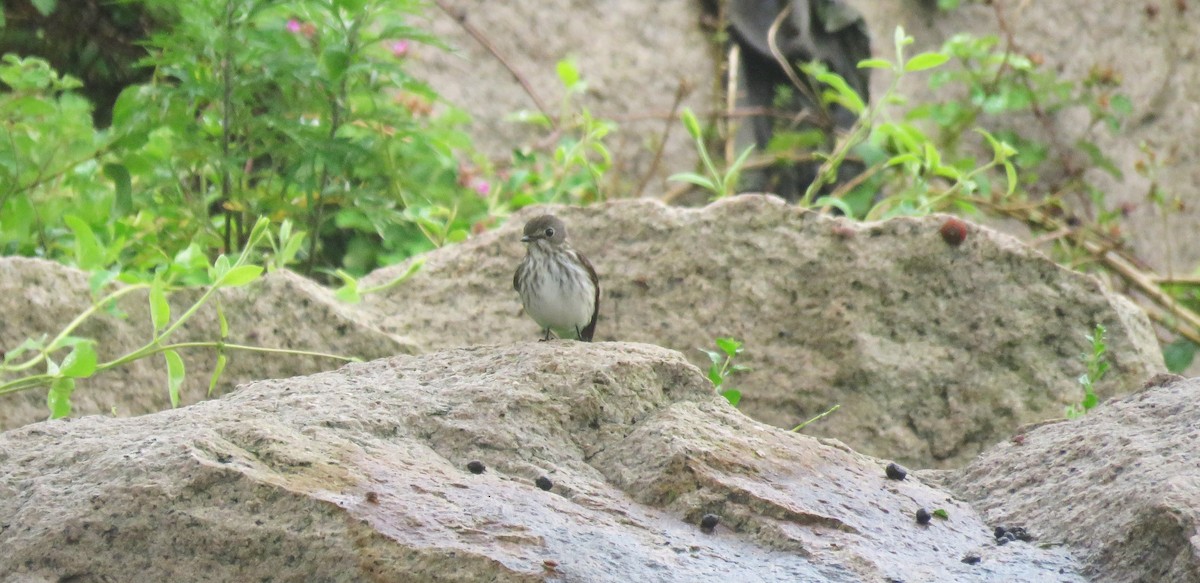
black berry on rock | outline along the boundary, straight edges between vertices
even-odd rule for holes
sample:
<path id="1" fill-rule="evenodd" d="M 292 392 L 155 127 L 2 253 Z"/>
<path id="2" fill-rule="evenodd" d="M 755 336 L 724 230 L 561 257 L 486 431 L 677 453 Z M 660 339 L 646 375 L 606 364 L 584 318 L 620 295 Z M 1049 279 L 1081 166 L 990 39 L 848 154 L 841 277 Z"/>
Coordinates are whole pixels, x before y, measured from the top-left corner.
<path id="1" fill-rule="evenodd" d="M 718 524 L 720 519 L 718 515 L 714 514 L 705 514 L 702 518 L 700 525 L 701 530 L 706 533 L 711 533 Z"/>
<path id="2" fill-rule="evenodd" d="M 485 472 L 486 466 L 481 462 L 476 460 L 468 463 L 466 467 L 471 473 L 476 474 L 481 474 Z"/>
<path id="3" fill-rule="evenodd" d="M 932 518 L 931 514 L 926 508 L 921 508 L 917 510 L 915 515 L 917 523 L 924 525 L 929 524 Z"/>
<path id="4" fill-rule="evenodd" d="M 886 475 L 889 479 L 896 480 L 905 480 L 908 471 L 903 467 L 893 462 L 888 464 L 885 470 Z"/>
<path id="5" fill-rule="evenodd" d="M 542 476 L 536 479 L 535 484 L 537 487 L 545 491 L 548 491 L 552 489 L 553 485 L 552 481 L 546 476 Z"/>

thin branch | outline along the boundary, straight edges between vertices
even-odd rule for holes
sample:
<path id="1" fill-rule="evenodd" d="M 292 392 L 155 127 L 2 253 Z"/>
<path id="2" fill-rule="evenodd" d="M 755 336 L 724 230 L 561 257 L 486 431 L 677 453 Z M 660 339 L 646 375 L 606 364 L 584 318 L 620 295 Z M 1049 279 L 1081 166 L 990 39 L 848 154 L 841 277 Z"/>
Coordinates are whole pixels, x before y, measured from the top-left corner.
<path id="1" fill-rule="evenodd" d="M 550 110 L 534 90 L 532 86 L 521 72 L 503 55 L 483 32 L 468 22 L 466 12 L 455 8 L 447 4 L 445 0 L 434 0 L 435 4 L 445 13 L 452 18 L 481 45 L 491 53 L 509 72 L 535 104 L 539 111 L 549 120 L 553 127 L 557 129 L 558 123 L 557 119 L 551 115 Z"/>
<path id="2" fill-rule="evenodd" d="M 740 45 L 736 43 L 731 43 L 729 51 L 726 93 L 726 112 L 731 112 L 736 109 L 737 101 L 737 94 L 740 81 L 738 76 L 740 68 Z M 733 163 L 736 158 L 735 141 L 738 125 L 733 118 L 727 115 L 725 153 L 725 163 L 727 167 Z"/>
<path id="3" fill-rule="evenodd" d="M 657 171 L 661 163 L 666 145 L 670 137 L 671 130 L 676 124 L 676 117 L 680 105 L 692 89 L 687 81 L 681 79 L 677 88 L 671 109 L 671 114 L 667 118 L 652 163 L 633 193 L 633 198 L 640 198 L 649 182 Z"/>
<path id="4" fill-rule="evenodd" d="M 815 93 L 810 86 L 803 82 L 796 73 L 790 63 L 778 47 L 777 40 L 778 31 L 784 21 L 791 12 L 793 4 L 789 4 L 778 14 L 769 29 L 767 38 L 769 49 L 785 74 L 797 89 L 802 92 L 821 113 L 824 126 L 832 127 L 833 123 L 823 102 Z"/>

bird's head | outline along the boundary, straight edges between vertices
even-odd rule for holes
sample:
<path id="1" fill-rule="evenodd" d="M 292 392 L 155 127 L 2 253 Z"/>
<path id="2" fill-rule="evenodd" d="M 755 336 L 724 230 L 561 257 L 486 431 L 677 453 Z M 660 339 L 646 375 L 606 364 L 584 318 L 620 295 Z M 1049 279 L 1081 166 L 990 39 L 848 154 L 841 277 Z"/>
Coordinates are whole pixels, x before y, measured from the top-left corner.
<path id="1" fill-rule="evenodd" d="M 565 242 L 567 234 L 565 225 L 561 220 L 552 215 L 543 215 L 531 219 L 525 224 L 521 241 L 528 244 L 533 244 L 539 241 L 544 241 L 549 244 L 557 246 Z"/>

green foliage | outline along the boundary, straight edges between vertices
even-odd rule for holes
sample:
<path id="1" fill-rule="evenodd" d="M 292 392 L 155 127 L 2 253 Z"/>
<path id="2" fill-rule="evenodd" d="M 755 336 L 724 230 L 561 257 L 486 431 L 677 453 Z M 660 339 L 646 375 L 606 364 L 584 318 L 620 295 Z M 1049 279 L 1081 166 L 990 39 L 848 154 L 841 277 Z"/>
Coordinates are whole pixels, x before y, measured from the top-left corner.
<path id="1" fill-rule="evenodd" d="M 43 61 L 6 56 L 0 77 L 14 91 L 0 95 L 0 108 L 10 117 L 0 143 L 0 253 L 53 257 L 89 269 L 118 270 L 126 281 L 148 281 L 155 269 L 188 250 L 213 257 L 217 248 L 231 254 L 245 245 L 251 226 L 260 215 L 289 226 L 270 268 L 301 263 L 308 272 L 346 271 L 358 275 L 436 246 L 463 239 L 490 211 L 487 180 L 475 179 L 460 159 L 474 154 L 461 127 L 466 117 L 404 71 L 413 45 L 436 46 L 434 39 L 407 24 L 419 4 L 414 0 L 297 0 L 292 2 L 211 0 L 184 3 L 148 0 L 149 8 L 174 14 L 173 24 L 147 41 L 154 80 L 127 88 L 115 102 L 111 129 L 94 131 L 87 102 L 69 91 L 79 83 L 56 75 Z"/>
<path id="2" fill-rule="evenodd" d="M 711 363 L 707 375 L 718 393 L 726 398 L 735 408 L 739 403 L 742 396 L 740 391 L 726 385 L 730 376 L 736 373 L 749 370 L 749 368 L 742 365 L 733 363 L 735 357 L 741 354 L 743 350 L 743 344 L 734 338 L 724 337 L 715 339 L 718 351 L 699 349 L 708 355 Z"/>
<path id="3" fill-rule="evenodd" d="M 691 109 L 685 107 L 681 113 L 681 119 L 687 131 L 694 141 L 707 175 L 703 175 L 692 172 L 677 173 L 669 177 L 669 180 L 690 183 L 710 191 L 714 200 L 735 194 L 738 181 L 742 168 L 754 151 L 754 147 L 749 147 L 732 163 L 723 171 L 718 169 L 707 149 L 703 132 L 697 119 Z"/>
<path id="4" fill-rule="evenodd" d="M 791 431 L 794 432 L 799 432 L 809 425 L 831 414 L 840 408 L 840 404 L 836 404 L 825 411 L 795 426 Z"/>
<path id="5" fill-rule="evenodd" d="M 1107 348 L 1104 337 L 1106 330 L 1103 325 L 1097 324 L 1092 334 L 1084 335 L 1091 345 L 1091 353 L 1082 354 L 1080 358 L 1086 363 L 1087 371 L 1077 379 L 1084 390 L 1084 398 L 1078 403 L 1065 407 L 1065 416 L 1069 419 L 1075 419 L 1081 417 L 1093 408 L 1098 405 L 1098 398 L 1094 391 L 1094 384 L 1100 381 L 1109 369 L 1110 365 L 1105 358 Z"/>
<path id="6" fill-rule="evenodd" d="M 558 61 L 555 71 L 564 91 L 557 117 L 551 118 L 547 112 L 522 111 L 510 116 L 512 120 L 553 132 L 558 137 L 549 156 L 536 149 L 525 149 L 514 151 L 508 166 L 498 171 L 499 179 L 490 209 L 491 217 L 503 217 L 517 209 L 534 204 L 559 203 L 584 204 L 607 199 L 605 178 L 614 160 L 604 140 L 618 128 L 612 121 L 596 117 L 580 103 L 587 89 L 587 83 L 575 60 L 569 58 Z"/>
<path id="7" fill-rule="evenodd" d="M 1186 338 L 1181 338 L 1163 347 L 1163 353 L 1165 364 L 1170 372 L 1178 374 L 1184 372 L 1194 361 L 1198 346 Z"/>
<path id="8" fill-rule="evenodd" d="M 0 80 L 11 89 L 0 94 L 0 111 L 4 120 L 0 137 L 0 254 L 71 256 L 74 251 L 72 230 L 63 219 L 67 216 L 75 216 L 74 229 L 80 232 L 80 222 L 91 223 L 86 219 L 108 215 L 113 205 L 112 191 L 96 158 L 108 148 L 108 140 L 93 130 L 89 102 L 71 91 L 80 85 L 74 78 L 58 75 L 45 61 L 34 58 L 22 58 L 9 54 L 0 59 Z M 102 255 L 90 246 L 79 259 L 96 260 Z"/>
<path id="9" fill-rule="evenodd" d="M 172 407 L 180 405 L 180 390 L 186 377 L 185 366 L 177 350 L 185 348 L 210 348 L 217 351 L 217 365 L 210 383 L 210 393 L 224 370 L 227 350 L 238 350 L 319 356 L 343 360 L 354 360 L 347 357 L 309 352 L 238 345 L 227 343 L 229 326 L 222 310 L 217 306 L 221 337 L 218 341 L 170 343 L 170 337 L 205 305 L 211 301 L 218 290 L 250 285 L 263 274 L 264 268 L 250 262 L 256 247 L 272 238 L 268 219 L 259 219 L 251 231 L 245 247 L 233 260 L 223 253 L 211 264 L 203 263 L 210 285 L 205 287 L 197 300 L 173 320 L 168 295 L 182 275 L 197 268 L 188 258 L 177 264 L 160 269 L 151 281 L 124 286 L 101 297 L 50 340 L 47 335 L 27 339 L 15 348 L 4 353 L 4 360 L 0 367 L 0 377 L 11 379 L 0 384 L 0 395 L 48 386 L 47 403 L 51 419 L 69 415 L 71 410 L 70 398 L 76 387 L 76 382 L 135 361 L 162 354 L 167 368 L 167 394 Z M 143 345 L 111 360 L 100 361 L 96 349 L 98 340 L 73 335 L 82 324 L 98 313 L 114 309 L 117 300 L 134 292 L 147 291 L 152 330 L 150 339 Z M 28 372 L 41 365 L 46 372 L 32 374 Z"/>

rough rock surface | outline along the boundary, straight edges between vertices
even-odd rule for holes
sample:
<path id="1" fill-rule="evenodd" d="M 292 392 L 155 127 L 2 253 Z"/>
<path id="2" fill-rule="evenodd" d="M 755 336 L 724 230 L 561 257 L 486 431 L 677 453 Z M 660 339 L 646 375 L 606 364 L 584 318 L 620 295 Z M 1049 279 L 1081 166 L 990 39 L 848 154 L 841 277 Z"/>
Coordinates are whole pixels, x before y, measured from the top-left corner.
<path id="1" fill-rule="evenodd" d="M 1136 385 L 1163 368 L 1161 354 L 1145 315 L 1129 301 L 1106 291 L 1095 278 L 1066 270 L 1012 238 L 972 224 L 962 246 L 948 245 L 938 233 L 945 216 L 859 224 L 790 208 L 774 197 L 740 196 L 700 209 L 671 208 L 647 199 L 555 211 L 566 220 L 571 238 L 598 269 L 603 289 L 596 339 L 647 342 L 683 351 L 697 365 L 708 366 L 699 348 L 712 348 L 713 338 L 731 335 L 746 342 L 742 361 L 754 370 L 730 381 L 743 392 L 742 410 L 760 421 L 789 428 L 839 403 L 842 408 L 808 431 L 841 439 L 859 451 L 925 466 L 960 466 L 988 446 L 1007 437 L 1020 424 L 1061 416 L 1065 405 L 1083 397 L 1076 379 L 1084 370 L 1079 355 L 1091 348 L 1083 338 L 1098 322 L 1108 326 L 1112 370 L 1098 388 L 1103 397 Z M 414 339 L 424 350 L 536 338 L 537 326 L 523 314 L 511 285 L 512 273 L 524 251 L 518 236 L 524 220 L 543 210 L 529 208 L 502 227 L 464 244 L 430 254 L 422 271 L 405 284 L 366 299 L 386 332 Z M 401 266 L 372 273 L 367 284 L 383 282 L 406 268 Z"/>
<path id="2" fill-rule="evenodd" d="M 581 101 L 572 105 L 570 112 L 584 106 L 599 118 L 617 121 L 621 130 L 605 140 L 614 155 L 612 176 L 629 183 L 621 186 L 628 189 L 653 171 L 647 192 L 662 192 L 668 175 L 693 168 L 697 161 L 695 146 L 671 111 L 681 82 L 691 89 L 682 104 L 702 113 L 711 109 L 714 68 L 708 33 L 700 27 L 702 9 L 696 0 L 627 1 L 598 3 L 587 0 L 550 0 L 503 2 L 483 0 L 445 0 L 445 4 L 465 15 L 466 23 L 478 30 L 544 101 L 552 116 L 561 115 L 564 89 L 556 74 L 556 62 L 573 57 L 588 88 Z M 421 47 L 409 62 L 415 75 L 428 81 L 446 100 L 466 110 L 473 118 L 472 133 L 480 148 L 503 159 L 514 149 L 544 140 L 545 131 L 511 120 L 518 111 L 538 112 L 535 104 L 509 70 L 491 52 L 470 35 L 452 17 L 431 5 L 426 27 L 452 48 L 451 53 Z M 667 135 L 660 163 L 653 164 L 667 124 L 674 125 Z M 623 189 L 609 196 L 627 196 Z"/>
<path id="3" fill-rule="evenodd" d="M 1043 543 L 1064 543 L 1077 550 L 1090 580 L 1098 582 L 1192 582 L 1200 580 L 1200 540 L 1197 536 L 1197 518 L 1200 514 L 1200 417 L 1200 380 L 1162 375 L 1141 392 L 1104 403 L 1083 418 L 1033 428 L 1013 441 L 991 448 L 954 477 L 952 487 L 984 512 L 990 523 L 1025 527 Z"/>
<path id="4" fill-rule="evenodd" d="M 500 347 L 480 347 L 356 364 L 315 376 L 252 383 L 219 400 L 136 418 L 90 417 L 33 424 L 0 435 L 0 568 L 6 581 L 482 581 L 1083 581 L 1066 551 L 1023 544 L 994 545 L 990 528 L 967 506 L 912 477 L 900 482 L 885 479 L 882 462 L 849 451 L 836 442 L 823 442 L 753 422 L 716 396 L 704 376 L 676 353 L 656 347 L 625 343 L 528 342 Z M 920 527 L 912 517 L 916 508 L 945 509 L 949 517 Z M 697 525 L 707 512 L 722 517 L 714 533 L 704 534 Z M 553 480 L 549 492 L 533 486 L 541 475 Z M 465 469 L 474 460 L 488 466 L 481 475 Z M 973 552 L 983 560 L 974 566 L 961 560 Z"/>
<path id="5" fill-rule="evenodd" d="M 229 342 L 272 348 L 283 348 L 371 358 L 415 351 L 412 345 L 405 340 L 379 332 L 362 312 L 335 299 L 330 291 L 292 272 L 273 272 L 252 287 L 224 290 L 218 295 L 224 312 L 231 325 Z M 0 260 L 0 351 L 12 349 L 31 336 L 54 335 L 92 304 L 86 273 L 48 261 L 4 256 Z M 153 358 L 134 362 L 118 370 L 80 381 L 72 397 L 73 411 L 78 414 L 115 413 L 119 415 L 139 414 L 169 408 L 164 360 Z M 150 340 L 147 293 L 134 292 L 120 301 L 119 308 L 129 317 L 123 318 L 103 312 L 88 320 L 74 335 L 97 339 L 100 360 L 111 360 L 141 346 Z M 336 367 L 340 361 L 328 358 L 235 351 L 228 351 L 228 363 L 217 393 L 251 380 L 306 374 Z M 47 418 L 45 390 L 35 390 L 0 397 L 0 431 Z M 216 353 L 206 349 L 181 350 L 188 375 L 181 394 L 184 404 L 205 399 Z M 221 337 L 215 311 L 210 303 L 181 329 L 175 341 L 216 341 Z M 194 295 L 174 298 L 172 314 L 178 316 L 191 305 Z"/>

